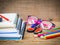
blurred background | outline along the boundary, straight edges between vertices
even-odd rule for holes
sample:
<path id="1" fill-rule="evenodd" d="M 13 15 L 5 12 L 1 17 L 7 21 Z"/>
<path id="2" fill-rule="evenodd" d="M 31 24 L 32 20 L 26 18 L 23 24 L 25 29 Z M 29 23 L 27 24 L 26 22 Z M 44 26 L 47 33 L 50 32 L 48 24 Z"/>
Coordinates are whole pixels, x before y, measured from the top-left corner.
<path id="1" fill-rule="evenodd" d="M 10 13 L 15 12 L 13 13 L 18 13 L 20 16 L 21 17 L 26 20 L 28 15 L 33 15 L 39 18 L 44 19 L 49 19 L 50 18 L 54 20 L 55 21 L 60 21 L 60 0 L 0 0 L 0 13 Z"/>
<path id="2" fill-rule="evenodd" d="M 48 20 L 50 18 L 53 19 L 54 21 L 60 21 L 60 0 L 0 0 L 0 13 L 18 13 L 20 15 L 20 17 L 22 17 L 23 19 L 26 20 L 28 15 L 32 15 L 42 19 Z M 57 39 L 51 39 L 51 40 L 39 40 L 39 39 L 37 39 L 35 40 L 34 38 L 31 39 L 31 38 L 30 39 L 29 38 L 27 38 L 27 36 L 26 36 L 26 39 L 24 39 L 24 41 L 17 41 L 16 43 L 15 41 L 0 41 L 0 45 L 33 45 L 34 44 L 34 45 L 39 45 L 40 43 L 41 45 L 60 45 L 60 38 L 57 38 Z M 35 41 L 38 40 L 38 42 Z M 27 35 L 27 34 L 24 34 Z M 32 36 L 31 37 L 32 37 Z M 29 40 L 28 39 L 29 39 Z"/>

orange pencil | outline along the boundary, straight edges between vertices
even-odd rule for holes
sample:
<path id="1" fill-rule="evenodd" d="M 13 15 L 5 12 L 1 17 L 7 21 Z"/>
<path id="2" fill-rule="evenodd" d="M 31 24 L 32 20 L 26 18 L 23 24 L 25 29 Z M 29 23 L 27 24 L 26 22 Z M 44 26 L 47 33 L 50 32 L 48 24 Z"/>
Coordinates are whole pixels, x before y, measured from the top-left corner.
<path id="1" fill-rule="evenodd" d="M 58 37 L 60 37 L 60 33 L 55 33 L 57 34 L 52 34 L 44 36 L 44 39 L 50 39 Z"/>

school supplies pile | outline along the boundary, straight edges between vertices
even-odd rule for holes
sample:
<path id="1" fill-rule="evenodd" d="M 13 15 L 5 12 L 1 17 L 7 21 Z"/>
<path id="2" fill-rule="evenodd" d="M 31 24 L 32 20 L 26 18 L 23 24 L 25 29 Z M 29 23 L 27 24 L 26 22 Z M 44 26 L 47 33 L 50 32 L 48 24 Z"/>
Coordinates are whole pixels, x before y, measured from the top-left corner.
<path id="1" fill-rule="evenodd" d="M 27 24 L 31 26 L 27 29 L 27 32 L 33 32 L 35 34 L 34 37 L 39 37 L 45 39 L 51 39 L 57 37 L 59 37 L 60 35 L 60 26 L 59 28 L 55 28 L 56 26 L 52 21 L 52 19 L 46 20 L 40 19 L 34 16 L 30 16 L 29 14 L 27 21 Z"/>
<path id="2" fill-rule="evenodd" d="M 2 13 L 4 14 L 0 14 L 0 40 L 22 40 L 24 36 L 24 32 L 26 27 L 26 22 L 25 22 L 19 17 L 20 16 L 15 13 Z"/>

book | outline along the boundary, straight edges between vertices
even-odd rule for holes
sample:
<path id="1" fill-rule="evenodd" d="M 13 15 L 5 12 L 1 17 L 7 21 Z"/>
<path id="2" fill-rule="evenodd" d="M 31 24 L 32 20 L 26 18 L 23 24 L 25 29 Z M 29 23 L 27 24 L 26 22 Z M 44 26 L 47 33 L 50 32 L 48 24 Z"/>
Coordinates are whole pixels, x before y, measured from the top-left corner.
<path id="1" fill-rule="evenodd" d="M 22 35 L 21 35 L 17 33 L 13 34 L 0 34 L 0 40 L 21 40 L 22 39 Z"/>
<path id="2" fill-rule="evenodd" d="M 0 37 L 19 37 L 21 36 L 17 33 L 12 34 L 14 33 L 10 34 L 0 34 Z"/>
<path id="3" fill-rule="evenodd" d="M 15 28 L 11 28 L 7 29 L 0 29 L 0 40 L 22 40 L 22 36 L 23 35 L 19 34 L 19 30 L 18 30 Z"/>
<path id="4" fill-rule="evenodd" d="M 7 29 L 0 29 L 0 34 L 7 34 L 18 33 L 18 30 L 15 28 L 9 28 Z"/>
<path id="5" fill-rule="evenodd" d="M 0 40 L 22 40 L 24 36 L 25 28 L 26 28 L 26 23 L 21 18 L 19 18 L 19 16 L 17 16 L 17 14 L 13 13 L 13 17 L 12 17 L 12 14 L 11 13 L 10 14 L 8 12 L 9 16 L 4 15 L 4 17 L 6 16 L 7 19 L 9 17 L 10 21 L 7 21 L 5 19 L 3 19 L 3 22 L 0 22 L 0 24 L 1 26 L 0 26 Z M 11 14 L 11 17 L 9 17 L 10 15 Z M 13 18 L 14 17 L 14 19 Z M 10 21 L 12 21 L 10 22 Z M 2 24 L 2 25 L 1 25 Z M 4 25 L 3 25 L 4 24 Z"/>
<path id="6" fill-rule="evenodd" d="M 17 23 L 17 22 L 19 15 L 18 17 L 17 13 L 2 13 L 4 14 L 0 14 L 0 17 L 3 19 L 1 23 L 0 21 L 0 29 L 3 28 L 8 28 L 6 27 L 11 28 L 15 28 Z"/>

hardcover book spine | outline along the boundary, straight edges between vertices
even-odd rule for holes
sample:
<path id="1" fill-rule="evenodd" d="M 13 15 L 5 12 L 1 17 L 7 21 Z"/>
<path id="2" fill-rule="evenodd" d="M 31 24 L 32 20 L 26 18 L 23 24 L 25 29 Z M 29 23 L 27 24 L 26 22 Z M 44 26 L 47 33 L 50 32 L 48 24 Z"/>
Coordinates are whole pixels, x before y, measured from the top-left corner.
<path id="1" fill-rule="evenodd" d="M 20 33 L 22 36 L 22 40 L 24 37 L 24 35 L 26 27 L 26 22 L 23 22 L 21 27 L 21 31 Z"/>
<path id="2" fill-rule="evenodd" d="M 22 23 L 22 19 L 19 18 L 16 26 L 17 30 L 21 30 Z"/>

